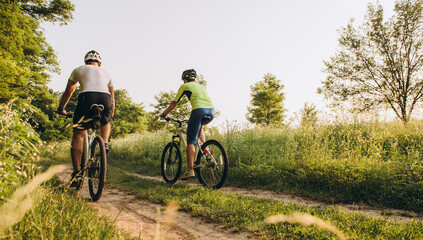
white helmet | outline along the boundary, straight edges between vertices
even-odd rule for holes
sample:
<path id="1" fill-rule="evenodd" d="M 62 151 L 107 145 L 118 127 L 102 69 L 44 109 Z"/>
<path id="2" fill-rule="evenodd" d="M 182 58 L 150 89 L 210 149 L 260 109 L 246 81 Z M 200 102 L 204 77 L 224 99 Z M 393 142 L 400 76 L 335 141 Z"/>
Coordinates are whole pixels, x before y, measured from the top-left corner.
<path id="1" fill-rule="evenodd" d="M 94 50 L 89 51 L 87 54 L 86 54 L 84 58 L 84 62 L 92 61 L 96 61 L 100 63 L 102 62 L 100 54 Z"/>

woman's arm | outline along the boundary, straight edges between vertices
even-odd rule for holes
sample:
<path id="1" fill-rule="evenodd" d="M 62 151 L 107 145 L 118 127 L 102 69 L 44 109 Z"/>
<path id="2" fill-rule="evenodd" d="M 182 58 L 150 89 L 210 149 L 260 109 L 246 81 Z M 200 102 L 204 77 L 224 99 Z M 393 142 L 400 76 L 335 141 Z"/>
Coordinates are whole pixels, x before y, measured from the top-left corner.
<path id="1" fill-rule="evenodd" d="M 166 118 L 167 114 L 173 110 L 177 105 L 178 102 L 174 101 L 173 101 L 166 110 L 162 113 L 161 117 Z"/>

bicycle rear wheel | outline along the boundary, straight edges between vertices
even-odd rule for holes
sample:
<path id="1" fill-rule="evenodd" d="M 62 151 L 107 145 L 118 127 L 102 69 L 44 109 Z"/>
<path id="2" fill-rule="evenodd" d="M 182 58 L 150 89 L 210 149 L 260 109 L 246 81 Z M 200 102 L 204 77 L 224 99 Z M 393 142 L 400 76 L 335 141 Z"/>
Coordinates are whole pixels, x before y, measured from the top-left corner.
<path id="1" fill-rule="evenodd" d="M 172 184 L 176 182 L 178 179 L 181 173 L 182 169 L 182 159 L 181 152 L 179 146 L 176 142 L 169 142 L 165 147 L 162 154 L 161 163 L 161 173 L 165 181 Z"/>
<path id="2" fill-rule="evenodd" d="M 95 201 L 99 200 L 102 194 L 104 186 L 106 175 L 106 165 L 107 167 L 106 153 L 104 141 L 100 136 L 96 136 L 93 141 L 91 148 L 91 158 L 92 162 L 88 169 L 88 178 L 89 190 L 92 200 Z"/>
<path id="3" fill-rule="evenodd" d="M 207 140 L 201 147 L 202 151 L 199 151 L 197 157 L 194 167 L 198 180 L 199 179 L 200 183 L 207 187 L 218 189 L 222 187 L 227 177 L 229 165 L 228 162 L 228 157 L 226 151 L 221 143 L 216 140 Z"/>

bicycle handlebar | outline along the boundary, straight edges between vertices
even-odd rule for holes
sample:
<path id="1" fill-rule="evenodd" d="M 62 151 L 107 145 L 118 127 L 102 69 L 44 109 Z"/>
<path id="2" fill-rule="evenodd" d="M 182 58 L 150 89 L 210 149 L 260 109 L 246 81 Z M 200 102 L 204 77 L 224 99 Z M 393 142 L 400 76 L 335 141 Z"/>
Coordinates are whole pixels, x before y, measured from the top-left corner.
<path id="1" fill-rule="evenodd" d="M 56 112 L 59 114 L 67 118 L 72 118 L 74 114 L 75 113 L 69 112 L 67 112 L 66 115 L 60 114 L 62 113 Z"/>
<path id="2" fill-rule="evenodd" d="M 188 120 L 182 120 L 176 119 L 169 117 L 165 118 L 163 118 L 167 121 L 172 121 L 178 123 L 180 125 L 182 125 L 182 123 L 188 123 Z"/>

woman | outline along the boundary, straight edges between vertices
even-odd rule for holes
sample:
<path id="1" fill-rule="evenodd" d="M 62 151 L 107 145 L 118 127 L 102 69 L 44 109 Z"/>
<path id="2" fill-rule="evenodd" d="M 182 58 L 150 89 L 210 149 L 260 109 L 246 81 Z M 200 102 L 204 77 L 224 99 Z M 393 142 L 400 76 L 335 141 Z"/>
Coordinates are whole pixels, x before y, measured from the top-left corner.
<path id="1" fill-rule="evenodd" d="M 202 126 L 212 121 L 215 115 L 214 107 L 206 91 L 205 87 L 196 82 L 197 75 L 195 69 L 187 69 L 182 74 L 182 80 L 185 82 L 180 87 L 174 100 L 164 112 L 160 116 L 166 120 L 168 114 L 173 110 L 184 95 L 186 95 L 190 101 L 192 107 L 192 111 L 189 120 L 187 130 L 187 170 L 180 179 L 185 180 L 195 177 L 193 166 L 195 155 L 195 149 L 194 144 L 198 135 L 204 144 L 205 138 Z"/>

